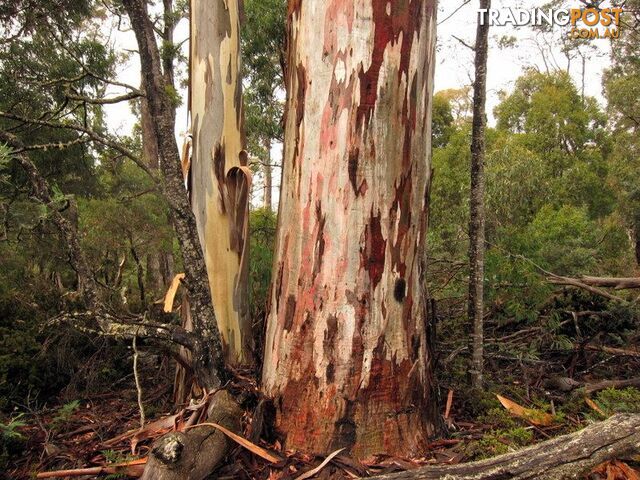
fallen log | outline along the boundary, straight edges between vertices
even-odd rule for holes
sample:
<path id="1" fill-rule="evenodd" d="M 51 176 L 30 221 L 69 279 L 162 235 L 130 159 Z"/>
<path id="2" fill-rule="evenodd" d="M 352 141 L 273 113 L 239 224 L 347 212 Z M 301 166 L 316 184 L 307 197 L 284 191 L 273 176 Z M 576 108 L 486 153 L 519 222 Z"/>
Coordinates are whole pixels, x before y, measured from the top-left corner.
<path id="1" fill-rule="evenodd" d="M 580 479 L 598 465 L 614 458 L 624 458 L 638 454 L 640 450 L 640 415 L 625 415 L 615 416 L 604 422 L 592 425 L 579 432 L 563 436 L 511 453 L 490 459 L 472 463 L 448 466 L 429 466 L 410 471 L 372 477 L 377 480 L 525 480 L 533 479 L 558 480 Z"/>

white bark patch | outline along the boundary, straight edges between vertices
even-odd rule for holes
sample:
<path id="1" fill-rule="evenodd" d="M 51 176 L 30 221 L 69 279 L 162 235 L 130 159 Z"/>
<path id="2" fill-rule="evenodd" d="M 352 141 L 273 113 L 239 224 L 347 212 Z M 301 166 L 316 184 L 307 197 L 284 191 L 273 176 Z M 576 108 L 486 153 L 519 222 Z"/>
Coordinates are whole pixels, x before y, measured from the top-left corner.
<path id="1" fill-rule="evenodd" d="M 336 79 L 337 83 L 343 83 L 346 77 L 346 66 L 343 60 L 340 59 L 336 64 L 334 71 L 334 75 Z"/>

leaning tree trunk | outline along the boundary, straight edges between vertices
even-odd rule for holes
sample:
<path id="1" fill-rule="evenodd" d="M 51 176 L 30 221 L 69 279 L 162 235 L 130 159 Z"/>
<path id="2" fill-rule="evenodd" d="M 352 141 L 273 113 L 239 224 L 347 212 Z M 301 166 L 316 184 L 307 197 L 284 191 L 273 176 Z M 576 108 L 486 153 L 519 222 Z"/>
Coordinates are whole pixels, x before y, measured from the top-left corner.
<path id="1" fill-rule="evenodd" d="M 408 455 L 418 452 L 423 441 L 435 431 L 437 413 L 432 389 L 431 353 L 426 333 L 425 299 L 421 294 L 421 265 L 427 222 L 436 0 L 289 0 L 288 92 L 284 166 L 274 278 L 269 311 L 263 380 L 264 391 L 275 399 L 277 427 L 286 434 L 286 448 L 320 451 L 346 447 L 359 458 L 379 452 Z"/>
<path id="2" fill-rule="evenodd" d="M 191 0 L 190 108 L 193 140 L 193 150 L 190 177 L 190 195 L 205 258 L 215 313 L 226 350 L 227 361 L 231 364 L 250 363 L 252 359 L 252 338 L 247 296 L 248 260 L 247 244 L 248 200 L 250 177 L 243 145 L 244 141 L 242 134 L 243 113 L 241 90 L 239 46 L 239 0 Z"/>

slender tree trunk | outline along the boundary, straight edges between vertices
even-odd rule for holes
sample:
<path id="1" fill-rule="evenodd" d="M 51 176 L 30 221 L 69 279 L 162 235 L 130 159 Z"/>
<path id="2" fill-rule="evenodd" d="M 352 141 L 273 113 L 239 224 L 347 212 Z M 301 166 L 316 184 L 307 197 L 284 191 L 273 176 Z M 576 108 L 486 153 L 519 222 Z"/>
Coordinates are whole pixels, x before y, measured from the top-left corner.
<path id="1" fill-rule="evenodd" d="M 264 175 L 264 207 L 270 210 L 273 208 L 272 197 L 273 190 L 272 169 L 271 163 L 272 159 L 271 154 L 271 139 L 267 138 L 265 140 L 265 148 L 267 155 L 266 159 L 266 163 L 263 167 Z"/>
<path id="2" fill-rule="evenodd" d="M 225 347 L 227 362 L 232 364 L 251 363 L 253 347 L 248 302 L 248 256 L 246 251 L 247 239 L 248 200 L 250 180 L 242 132 L 243 115 L 241 91 L 239 44 L 239 0 L 191 0 L 191 49 L 190 72 L 191 76 L 190 103 L 193 143 L 193 150 L 190 177 L 192 205 L 196 218 L 200 240 L 203 248 L 214 307 Z"/>
<path id="3" fill-rule="evenodd" d="M 421 266 L 426 232 L 430 170 L 431 103 L 433 82 L 436 0 L 293 0 L 289 2 L 288 92 L 284 166 L 274 278 L 270 300 L 263 377 L 264 390 L 275 400 L 278 428 L 286 434 L 286 448 L 324 452 L 344 446 L 362 458 L 378 452 L 407 455 L 420 451 L 421 444 L 436 430 L 437 411 L 432 390 L 431 354 L 426 333 L 426 300 L 421 293 Z"/>
<path id="4" fill-rule="evenodd" d="M 640 221 L 639 223 L 636 227 L 634 233 L 634 249 L 637 266 L 640 266 Z"/>
<path id="5" fill-rule="evenodd" d="M 469 258 L 470 270 L 469 279 L 468 312 L 469 323 L 471 331 L 470 339 L 472 356 L 470 367 L 470 375 L 472 386 L 478 389 L 482 389 L 483 371 L 484 265 L 485 247 L 485 217 L 484 198 L 485 186 L 484 165 L 486 150 L 485 132 L 486 128 L 486 86 L 489 24 L 486 20 L 483 25 L 478 21 L 475 49 L 475 73 L 471 154 L 471 186 L 469 234 L 470 238 Z M 491 5 L 491 0 L 480 0 L 480 8 L 489 9 Z"/>
<path id="6" fill-rule="evenodd" d="M 185 192 L 179 152 L 174 133 L 175 121 L 175 104 L 170 92 L 171 86 L 167 84 L 162 68 L 162 64 L 153 26 L 149 18 L 145 0 L 123 0 L 123 4 L 128 14 L 138 45 L 140 57 L 142 78 L 157 141 L 162 175 L 162 189 L 170 207 L 172 221 L 180 244 L 186 277 L 185 282 L 189 295 L 191 315 L 193 320 L 196 343 L 192 349 L 194 368 L 201 386 L 210 389 L 218 388 L 221 383 L 220 375 L 225 371 L 221 338 L 212 304 L 205 263 L 198 235 L 196 220 Z"/>

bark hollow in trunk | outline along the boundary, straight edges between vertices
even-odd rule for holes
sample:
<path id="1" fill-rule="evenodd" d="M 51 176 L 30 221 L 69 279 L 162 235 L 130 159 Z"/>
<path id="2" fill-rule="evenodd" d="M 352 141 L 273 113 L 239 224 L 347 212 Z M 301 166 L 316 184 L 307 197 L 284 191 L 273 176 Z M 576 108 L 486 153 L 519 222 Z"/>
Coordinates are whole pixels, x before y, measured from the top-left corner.
<path id="1" fill-rule="evenodd" d="M 270 300 L 263 377 L 264 390 L 275 400 L 278 428 L 286 434 L 286 448 L 324 452 L 345 446 L 359 458 L 380 452 L 408 455 L 419 451 L 422 442 L 434 432 L 437 415 L 432 391 L 431 354 L 426 334 L 426 308 L 421 287 L 421 261 L 426 233 L 430 166 L 431 105 L 434 61 L 436 1 L 432 0 L 311 0 L 289 2 L 288 92 L 284 166 L 274 278 Z"/>

